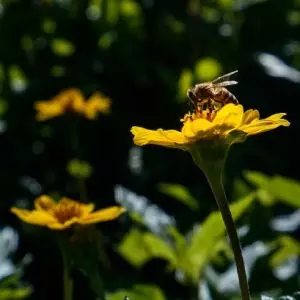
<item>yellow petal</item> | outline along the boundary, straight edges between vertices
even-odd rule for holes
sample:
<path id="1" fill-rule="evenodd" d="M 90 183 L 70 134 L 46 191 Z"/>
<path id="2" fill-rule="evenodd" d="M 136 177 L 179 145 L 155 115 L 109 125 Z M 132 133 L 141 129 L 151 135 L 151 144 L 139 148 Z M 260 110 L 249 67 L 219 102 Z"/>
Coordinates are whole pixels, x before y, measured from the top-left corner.
<path id="1" fill-rule="evenodd" d="M 51 215 L 44 211 L 40 210 L 35 210 L 31 211 L 23 209 L 21 209 L 13 207 L 12 209 L 11 207 L 11 212 L 13 213 L 24 222 L 35 225 L 46 226 L 53 223 L 57 222 L 57 220 Z"/>
<path id="2" fill-rule="evenodd" d="M 189 139 L 193 139 L 198 138 L 202 135 L 205 135 L 205 132 L 211 129 L 213 125 L 211 122 L 205 119 L 199 118 L 200 119 L 192 120 L 187 120 L 184 124 L 183 129 L 182 127 L 182 132 L 185 137 Z"/>
<path id="3" fill-rule="evenodd" d="M 96 92 L 88 99 L 87 104 L 87 106 L 92 109 L 95 109 L 100 112 L 104 113 L 108 113 L 110 109 L 111 104 L 111 100 L 107 97 L 103 96 L 101 93 L 97 92 Z"/>
<path id="4" fill-rule="evenodd" d="M 109 98 L 105 97 L 98 92 L 97 92 L 93 94 L 86 103 L 84 111 L 84 114 L 87 119 L 95 119 L 97 116 L 98 112 L 105 113 L 109 113 L 111 104 L 111 100 Z"/>
<path id="5" fill-rule="evenodd" d="M 259 119 L 260 115 L 258 110 L 249 109 L 251 110 L 247 110 L 244 114 L 242 124 L 248 124 L 252 122 L 254 120 Z"/>
<path id="6" fill-rule="evenodd" d="M 131 129 L 132 134 L 134 135 L 134 139 L 133 140 L 136 145 L 141 146 L 148 144 L 151 144 L 164 146 L 174 148 L 181 148 L 180 145 L 184 145 L 188 142 L 185 138 L 181 132 L 174 130 L 165 130 L 161 129 L 155 130 L 149 130 L 141 127 L 133 126 Z"/>
<path id="7" fill-rule="evenodd" d="M 42 121 L 56 117 L 61 115 L 64 113 L 64 109 L 60 103 L 49 101 L 39 101 L 41 102 L 36 102 L 34 106 L 37 111 L 37 115 L 36 118 L 38 121 Z"/>
<path id="8" fill-rule="evenodd" d="M 125 209 L 122 207 L 113 206 L 108 208 L 99 210 L 85 217 L 79 219 L 78 222 L 80 224 L 89 224 L 93 223 L 102 222 L 113 220 L 117 218 L 124 212 L 125 212 Z"/>
<path id="9" fill-rule="evenodd" d="M 291 124 L 287 120 L 283 119 L 277 121 L 261 120 L 255 122 L 249 123 L 251 124 L 241 126 L 239 129 L 240 130 L 245 132 L 249 135 L 253 135 L 261 133 L 272 130 L 276 128 L 282 126 L 287 127 Z"/>
<path id="10" fill-rule="evenodd" d="M 55 230 L 62 230 L 66 229 L 70 227 L 74 224 L 79 223 L 79 219 L 78 217 L 74 217 L 69 220 L 63 223 L 58 222 L 49 224 L 48 225 L 49 228 Z"/>
<path id="11" fill-rule="evenodd" d="M 52 99 L 52 101 L 58 103 L 63 107 L 64 111 L 69 110 L 71 110 L 78 113 L 82 113 L 84 109 L 84 99 L 82 94 L 80 90 L 75 88 L 70 88 L 62 91 L 56 96 Z"/>
<path id="12" fill-rule="evenodd" d="M 287 114 L 285 113 L 276 113 L 278 114 L 274 114 L 264 119 L 265 120 L 275 121 L 282 120 L 282 116 L 283 117 Z"/>
<path id="13" fill-rule="evenodd" d="M 56 202 L 50 197 L 46 195 L 42 195 L 36 199 L 34 203 L 35 209 L 38 210 L 46 210 L 46 211 L 52 208 L 56 205 Z"/>
<path id="14" fill-rule="evenodd" d="M 241 105 L 235 105 L 231 103 L 230 103 L 221 108 L 217 113 L 217 114 L 213 122 L 214 125 L 223 125 L 229 126 L 233 128 L 238 126 L 242 123 L 243 117 L 243 106 Z"/>

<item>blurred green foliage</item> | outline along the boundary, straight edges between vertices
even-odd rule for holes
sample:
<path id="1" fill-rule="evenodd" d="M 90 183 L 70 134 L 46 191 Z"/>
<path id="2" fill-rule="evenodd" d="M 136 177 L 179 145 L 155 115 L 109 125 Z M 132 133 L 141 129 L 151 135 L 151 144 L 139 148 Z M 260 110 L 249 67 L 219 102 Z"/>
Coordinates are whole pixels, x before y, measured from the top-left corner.
<path id="1" fill-rule="evenodd" d="M 7 0 L 0 2 L 0 112 L 1 166 L 0 170 L 1 198 L 0 204 L 1 224 L 10 224 L 18 228 L 22 235 L 18 256 L 31 251 L 35 258 L 23 277 L 34 286 L 31 299 L 59 299 L 62 294 L 60 257 L 47 236 L 37 228 L 21 225 L 8 211 L 12 204 L 30 208 L 34 199 L 38 194 L 63 195 L 77 199 L 86 198 L 100 207 L 115 204 L 114 193 L 116 185 L 121 184 L 149 199 L 177 222 L 157 232 L 150 231 L 144 219 L 151 209 L 131 195 L 131 202 L 139 207 L 133 212 L 128 206 L 128 215 L 117 222 L 100 226 L 105 257 L 99 265 L 107 288 L 107 298 L 120 299 L 127 295 L 131 299 L 196 299 L 198 285 L 207 282 L 207 268 L 213 268 L 221 277 L 214 282 L 219 282 L 232 261 L 224 227 L 206 180 L 187 154 L 179 151 L 150 147 L 142 150 L 140 172 L 133 172 L 129 157 L 132 142 L 129 130 L 133 124 L 151 128 L 180 128 L 179 120 L 187 110 L 186 91 L 191 85 L 237 69 L 239 84 L 231 90 L 246 108 L 258 108 L 262 116 L 278 112 L 286 112 L 292 127 L 250 139 L 245 144 L 235 146 L 230 153 L 225 174 L 226 187 L 238 227 L 249 226 L 249 232 L 241 238 L 244 246 L 260 240 L 271 252 L 257 258 L 250 276 L 251 293 L 258 299 L 267 291 L 276 291 L 276 296 L 294 293 L 298 289 L 299 272 L 286 279 L 275 278 L 274 269 L 295 255 L 299 255 L 299 224 L 286 232 L 276 230 L 270 225 L 274 219 L 283 215 L 289 216 L 300 207 L 299 147 L 296 143 L 300 127 L 298 112 L 300 92 L 299 1 L 245 0 L 189 1 L 153 0 L 43 0 L 39 1 Z M 77 87 L 87 96 L 99 90 L 112 99 L 112 115 L 100 117 L 94 122 L 68 116 L 39 123 L 35 121 L 34 103 L 39 100 L 51 99 L 64 88 Z M 27 288 L 12 288 L 0 284 L 0 299 L 22 298 L 30 294 Z M 92 299 L 94 295 L 87 294 L 88 283 L 76 274 L 75 299 Z M 238 296 L 216 291 L 216 284 L 209 284 L 212 299 L 226 299 Z M 274 55 L 271 63 L 260 54 Z M 156 222 L 159 217 L 155 210 L 150 219 Z M 78 141 L 74 148 L 74 138 Z"/>

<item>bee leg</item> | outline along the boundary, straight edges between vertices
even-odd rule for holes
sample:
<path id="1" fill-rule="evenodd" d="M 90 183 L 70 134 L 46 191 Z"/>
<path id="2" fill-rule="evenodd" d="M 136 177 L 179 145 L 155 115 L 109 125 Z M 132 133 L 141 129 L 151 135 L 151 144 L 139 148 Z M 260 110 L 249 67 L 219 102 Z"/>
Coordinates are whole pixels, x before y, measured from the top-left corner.
<path id="1" fill-rule="evenodd" d="M 207 103 L 207 108 L 208 112 L 207 115 L 208 119 L 210 119 L 213 111 L 213 104 L 211 99 L 209 99 Z"/>

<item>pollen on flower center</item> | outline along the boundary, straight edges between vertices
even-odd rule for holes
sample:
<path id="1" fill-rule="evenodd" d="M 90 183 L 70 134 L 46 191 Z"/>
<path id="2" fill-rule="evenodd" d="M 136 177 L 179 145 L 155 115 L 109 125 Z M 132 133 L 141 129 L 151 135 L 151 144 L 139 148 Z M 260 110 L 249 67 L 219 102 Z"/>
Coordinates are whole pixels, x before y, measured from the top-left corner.
<path id="1" fill-rule="evenodd" d="M 53 208 L 53 214 L 57 220 L 61 223 L 64 223 L 69 220 L 73 218 L 79 218 L 83 216 L 84 212 L 81 205 L 78 203 L 70 203 L 66 202 L 64 203 L 62 202 Z"/>
<path id="2" fill-rule="evenodd" d="M 205 119 L 211 122 L 213 121 L 217 114 L 217 110 L 218 111 L 215 107 L 214 109 L 207 109 L 203 110 L 198 109 L 195 111 L 191 113 L 190 112 L 186 114 L 185 115 L 180 121 L 184 123 L 189 120 L 192 121 L 196 120 L 197 119 Z"/>

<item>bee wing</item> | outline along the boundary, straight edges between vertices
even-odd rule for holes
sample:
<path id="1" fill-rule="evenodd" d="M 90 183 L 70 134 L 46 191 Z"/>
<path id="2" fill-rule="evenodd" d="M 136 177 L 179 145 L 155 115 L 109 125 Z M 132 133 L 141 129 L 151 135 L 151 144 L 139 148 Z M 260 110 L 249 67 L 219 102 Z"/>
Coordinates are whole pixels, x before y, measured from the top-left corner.
<path id="1" fill-rule="evenodd" d="M 219 77 L 212 81 L 212 83 L 216 84 L 219 83 L 226 81 L 228 81 L 226 80 L 230 78 L 229 77 L 237 73 L 238 71 L 239 70 L 234 70 L 236 71 L 231 72 Z"/>
<path id="2" fill-rule="evenodd" d="M 220 87 L 224 87 L 237 84 L 239 83 L 236 81 L 225 81 L 223 82 L 217 83 L 216 85 Z"/>

